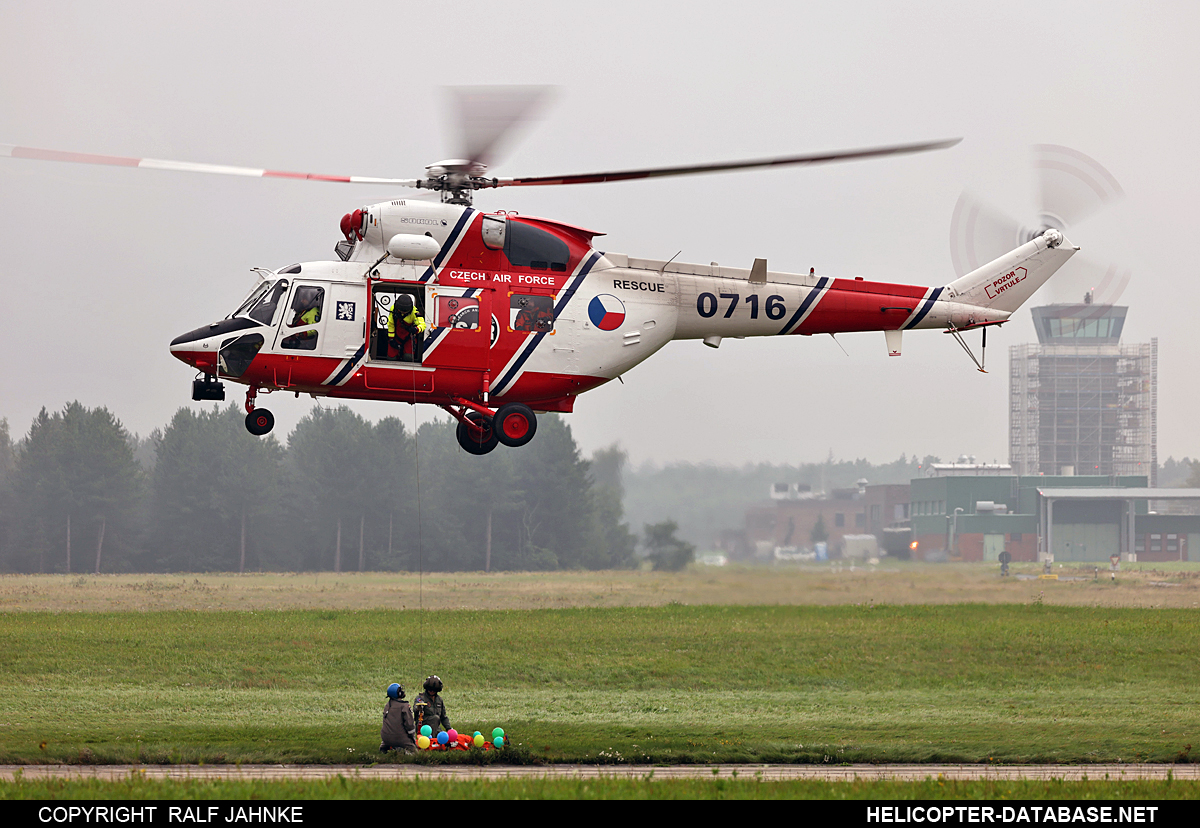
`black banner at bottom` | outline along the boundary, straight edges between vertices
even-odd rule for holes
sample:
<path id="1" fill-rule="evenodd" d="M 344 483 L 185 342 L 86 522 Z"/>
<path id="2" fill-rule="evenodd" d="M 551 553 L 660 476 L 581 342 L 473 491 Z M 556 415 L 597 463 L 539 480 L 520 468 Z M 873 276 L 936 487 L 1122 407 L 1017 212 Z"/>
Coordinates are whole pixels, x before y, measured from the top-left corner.
<path id="1" fill-rule="evenodd" d="M 167 800 L 121 801 L 105 800 L 9 801 L 0 806 L 0 815 L 6 825 L 69 826 L 169 826 L 173 828 L 207 826 L 337 826 L 341 828 L 358 813 L 366 820 L 378 816 L 375 800 L 243 801 L 171 801 Z M 892 801 L 840 801 L 822 803 L 822 818 L 849 824 L 930 826 L 957 825 L 1023 826 L 1028 825 L 1145 825 L 1175 824 L 1196 819 L 1197 806 L 1191 801 L 1033 801 L 960 802 L 900 800 Z"/>

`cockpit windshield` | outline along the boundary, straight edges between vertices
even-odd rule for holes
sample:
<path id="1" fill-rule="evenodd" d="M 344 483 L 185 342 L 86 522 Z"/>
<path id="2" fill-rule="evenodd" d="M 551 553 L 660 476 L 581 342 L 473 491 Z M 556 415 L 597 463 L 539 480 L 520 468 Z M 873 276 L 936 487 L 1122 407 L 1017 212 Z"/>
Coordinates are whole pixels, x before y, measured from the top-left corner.
<path id="1" fill-rule="evenodd" d="M 270 289 L 271 281 L 263 281 L 255 286 L 247 298 L 239 305 L 237 309 L 226 318 L 232 318 L 243 315 L 260 300 L 265 293 Z"/>
<path id="2" fill-rule="evenodd" d="M 287 291 L 289 283 L 285 278 L 274 283 L 269 292 L 268 291 L 248 313 L 251 318 L 268 326 L 272 324 L 281 298 Z"/>
<path id="3" fill-rule="evenodd" d="M 239 317 L 246 317 L 265 325 L 271 325 L 273 321 L 281 297 L 286 293 L 289 284 L 286 279 L 273 281 L 268 280 L 257 285 L 251 293 L 228 318 Z"/>

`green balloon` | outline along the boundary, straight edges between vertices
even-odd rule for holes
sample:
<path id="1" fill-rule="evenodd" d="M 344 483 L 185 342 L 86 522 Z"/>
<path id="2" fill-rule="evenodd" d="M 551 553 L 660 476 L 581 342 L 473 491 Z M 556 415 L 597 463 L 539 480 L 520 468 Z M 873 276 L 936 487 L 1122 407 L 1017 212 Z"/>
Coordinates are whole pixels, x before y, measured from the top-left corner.
<path id="1" fill-rule="evenodd" d="M 492 731 L 492 735 L 494 739 L 498 737 L 504 737 L 504 731 L 501 727 L 497 727 Z"/>
<path id="2" fill-rule="evenodd" d="M 421 735 L 428 737 L 432 737 L 432 729 L 430 725 L 423 725 L 421 729 Z"/>
<path id="3" fill-rule="evenodd" d="M 503 736 L 495 736 L 493 740 L 493 744 L 495 748 L 502 748 L 505 742 Z"/>

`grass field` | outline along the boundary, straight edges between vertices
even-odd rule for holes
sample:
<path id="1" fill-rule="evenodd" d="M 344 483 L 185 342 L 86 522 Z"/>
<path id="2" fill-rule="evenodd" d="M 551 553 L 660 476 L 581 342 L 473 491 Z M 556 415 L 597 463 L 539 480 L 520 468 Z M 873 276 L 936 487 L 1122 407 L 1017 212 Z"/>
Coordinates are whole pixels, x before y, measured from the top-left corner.
<path id="1" fill-rule="evenodd" d="M 452 721 L 466 730 L 506 727 L 514 747 L 488 759 L 519 763 L 576 761 L 611 763 L 709 762 L 1194 762 L 1200 727 L 1197 711 L 1200 565 L 1125 565 L 1116 582 L 1084 565 L 1055 568 L 1060 580 L 1037 580 L 1035 566 L 1015 566 L 1012 579 L 1001 580 L 994 565 L 886 563 L 878 567 L 816 566 L 789 569 L 697 568 L 685 572 L 388 574 L 384 573 L 0 576 L 0 763 L 320 762 L 346 765 L 346 778 L 328 781 L 22 781 L 0 784 L 0 798 L 467 798 L 1166 799 L 1197 796 L 1194 782 L 760 782 L 752 780 L 585 780 L 423 781 L 419 787 L 354 778 L 354 767 L 376 762 L 470 760 L 463 754 L 381 758 L 376 749 L 384 686 L 397 678 L 412 690 L 431 671 L 443 676 Z"/>
<path id="2" fill-rule="evenodd" d="M 1051 605 L 1029 595 L 1030 583 L 1046 591 L 1089 584 L 1023 582 L 1027 603 L 994 605 L 684 606 L 534 610 L 301 610 L 0 613 L 0 762 L 375 762 L 384 687 L 394 679 L 412 688 L 430 671 L 446 679 L 446 699 L 454 725 L 469 730 L 503 726 L 514 740 L 513 750 L 488 758 L 519 762 L 1068 762 L 1191 761 L 1200 733 L 1196 661 L 1200 636 L 1194 609 Z M 444 755 L 420 755 L 416 761 L 445 761 Z"/>
<path id="3" fill-rule="evenodd" d="M 426 799 L 452 801 L 467 799 L 673 799 L 972 800 L 1008 801 L 1021 800 L 1161 800 L 1194 799 L 1196 785 L 1171 781 L 1052 781 L 974 782 L 931 780 L 920 782 L 761 782 L 753 779 L 685 780 L 654 780 L 648 771 L 648 778 L 633 780 L 619 779 L 579 780 L 513 779 L 489 781 L 421 780 L 420 785 L 356 779 L 352 775 L 325 781 L 234 782 L 222 781 L 153 781 L 135 778 L 119 782 L 79 781 L 24 781 L 0 784 L 0 799 L 40 799 L 200 800 L 205 799 L 313 800 Z"/>

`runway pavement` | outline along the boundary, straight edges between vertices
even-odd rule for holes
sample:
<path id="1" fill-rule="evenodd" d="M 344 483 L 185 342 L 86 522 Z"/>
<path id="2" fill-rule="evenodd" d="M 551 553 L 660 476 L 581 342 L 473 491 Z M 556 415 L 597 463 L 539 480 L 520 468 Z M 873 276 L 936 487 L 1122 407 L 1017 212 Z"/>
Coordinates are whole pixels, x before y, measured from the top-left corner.
<path id="1" fill-rule="evenodd" d="M 513 778 L 623 778 L 690 779 L 736 778 L 769 781 L 812 780 L 835 781 L 872 780 L 919 781 L 928 778 L 954 780 L 1155 780 L 1172 776 L 1175 780 L 1200 781 L 1200 764 L 1002 765 L 750 765 L 744 764 L 656 766 L 646 765 L 560 765 L 514 766 L 386 764 L 365 766 L 288 765 L 0 765 L 0 782 L 16 779 L 71 778 L 114 780 L 136 775 L 149 779 L 221 779 L 238 780 L 317 779 L 341 776 L 368 779 L 410 780 L 417 777 L 467 780 Z"/>

